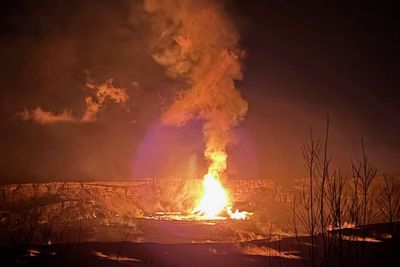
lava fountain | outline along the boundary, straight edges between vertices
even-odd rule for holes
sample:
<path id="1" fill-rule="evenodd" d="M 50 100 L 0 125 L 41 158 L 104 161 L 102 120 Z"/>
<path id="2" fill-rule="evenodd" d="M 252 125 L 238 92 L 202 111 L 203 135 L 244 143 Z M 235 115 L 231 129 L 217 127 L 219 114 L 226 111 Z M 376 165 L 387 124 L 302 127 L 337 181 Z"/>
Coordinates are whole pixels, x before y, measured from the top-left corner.
<path id="1" fill-rule="evenodd" d="M 241 60 L 245 54 L 239 47 L 239 33 L 224 8 L 222 1 L 196 0 L 185 0 L 167 1 L 145 0 L 143 9 L 148 13 L 153 25 L 155 39 L 152 46 L 151 54 L 154 61 L 164 67 L 168 76 L 184 86 L 161 115 L 162 125 L 180 127 L 192 120 L 201 120 L 203 124 L 203 132 L 205 144 L 204 156 L 210 163 L 207 174 L 203 177 L 203 192 L 193 212 L 198 219 L 212 219 L 220 217 L 224 211 L 230 218 L 239 219 L 247 218 L 249 214 L 244 212 L 232 211 L 228 192 L 223 186 L 221 178 L 224 177 L 227 166 L 227 148 L 229 144 L 234 143 L 234 127 L 238 126 L 245 118 L 248 107 L 247 101 L 243 99 L 234 82 L 242 79 Z"/>
<path id="2" fill-rule="evenodd" d="M 227 190 L 223 186 L 220 179 L 220 174 L 226 167 L 226 162 L 227 156 L 225 152 L 220 151 L 213 154 L 212 158 L 213 160 L 209 168 L 208 172 L 203 178 L 203 193 L 198 204 L 194 209 L 193 212 L 198 219 L 204 219 L 208 220 L 213 219 L 225 219 L 225 217 L 219 216 L 225 211 L 228 216 L 232 219 L 246 219 L 252 214 L 248 212 L 236 210 L 235 212 L 232 212 L 231 202 Z"/>
<path id="3" fill-rule="evenodd" d="M 207 219 L 212 219 L 217 218 L 219 214 L 221 214 L 227 205 L 228 201 L 228 195 L 221 183 L 219 179 L 212 174 L 207 172 L 203 179 L 203 189 L 204 191 L 199 204 L 198 204 L 194 210 L 194 213 L 199 214 L 202 218 Z"/>

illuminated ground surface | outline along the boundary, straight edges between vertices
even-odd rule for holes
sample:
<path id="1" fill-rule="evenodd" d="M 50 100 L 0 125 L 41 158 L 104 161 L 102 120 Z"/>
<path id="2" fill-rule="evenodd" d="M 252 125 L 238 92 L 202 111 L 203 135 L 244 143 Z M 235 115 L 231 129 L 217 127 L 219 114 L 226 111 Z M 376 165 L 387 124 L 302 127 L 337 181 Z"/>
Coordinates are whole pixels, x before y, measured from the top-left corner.
<path id="1" fill-rule="evenodd" d="M 303 266 L 306 259 L 310 241 L 305 237 L 300 239 L 298 243 L 294 237 L 281 237 L 274 235 L 272 241 L 267 238 L 258 240 L 239 242 L 231 242 L 238 239 L 241 232 L 243 239 L 252 237 L 245 235 L 244 229 L 251 226 L 251 221 L 211 221 L 207 222 L 191 221 L 173 221 L 138 219 L 133 226 L 96 225 L 94 220 L 81 222 L 81 227 L 75 225 L 66 230 L 64 239 L 62 244 L 54 244 L 46 247 L 40 246 L 30 246 L 30 256 L 20 257 L 16 256 L 17 250 L 7 247 L 1 248 L 2 266 L 165 266 L 298 266 Z M 390 259 L 391 244 L 385 236 L 379 234 L 385 226 L 376 226 L 370 230 L 371 238 L 365 244 L 365 254 L 363 266 L 393 266 Z M 354 261 L 355 247 L 356 241 L 345 241 L 346 260 Z M 317 237 L 317 247 L 321 250 L 321 239 Z M 347 233 L 357 234 L 353 229 Z"/>
<path id="2" fill-rule="evenodd" d="M 173 207 L 173 199 L 180 191 L 170 191 L 166 181 L 156 183 L 144 181 L 126 185 L 65 183 L 13 185 L 1 187 L 3 208 L 0 233 L 0 266 L 158 266 L 162 267 L 179 266 L 302 266 L 309 261 L 310 240 L 306 236 L 297 240 L 289 235 L 288 225 L 290 210 L 290 202 L 284 201 L 287 194 L 278 190 L 277 187 L 263 181 L 246 182 L 233 187 L 232 191 L 245 209 L 255 213 L 249 220 L 223 220 L 207 221 L 185 220 L 177 213 L 165 212 L 167 207 Z M 333 266 L 400 266 L 400 264 L 394 264 L 391 255 L 397 255 L 393 252 L 400 249 L 398 245 L 393 246 L 387 235 L 387 225 L 377 225 L 369 229 L 367 242 L 351 241 L 344 241 L 344 256 L 348 265 L 340 265 L 337 250 L 331 257 Z M 52 229 L 53 233 L 58 239 L 50 238 L 51 244 L 47 246 L 37 246 L 42 243 L 42 233 L 39 228 L 27 252 L 12 246 L 7 230 L 6 218 L 15 210 L 24 210 L 37 207 L 42 208 L 51 215 L 58 214 L 62 215 Z M 358 236 L 357 230 L 351 229 L 345 234 L 349 237 Z M 316 250 L 322 252 L 321 238 L 316 238 Z M 364 244 L 363 260 L 359 259 L 357 264 L 356 256 L 362 254 L 360 244 Z M 166 207 L 163 212 L 145 212 L 143 211 Z M 136 214 L 145 218 L 134 218 Z M 52 217 L 48 216 L 46 221 L 49 222 Z M 169 183 L 176 186 L 175 180 Z M 91 218 L 80 220 L 76 218 Z"/>
<path id="3" fill-rule="evenodd" d="M 112 225 L 99 224 L 95 224 L 96 220 L 87 220 L 82 222 L 82 227 L 80 239 L 86 241 L 120 241 L 127 237 L 127 241 L 136 242 L 179 243 L 196 243 L 219 242 L 225 243 L 230 242 L 246 241 L 265 238 L 264 234 L 257 232 L 254 226 L 255 222 L 251 220 L 245 221 L 222 220 L 196 221 L 180 220 L 182 221 L 145 219 L 136 219 L 129 222 L 126 220 L 124 225 L 110 224 Z M 75 225 L 74 227 L 68 227 L 64 238 L 70 242 L 78 241 L 79 233 L 79 227 Z"/>

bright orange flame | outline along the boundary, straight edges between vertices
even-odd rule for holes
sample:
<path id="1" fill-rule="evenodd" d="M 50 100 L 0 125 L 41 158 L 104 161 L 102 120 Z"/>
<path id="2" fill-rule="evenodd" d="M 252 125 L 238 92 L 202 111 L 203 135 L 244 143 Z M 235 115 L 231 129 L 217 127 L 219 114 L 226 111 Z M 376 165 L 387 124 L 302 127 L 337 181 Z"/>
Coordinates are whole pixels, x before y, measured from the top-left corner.
<path id="1" fill-rule="evenodd" d="M 197 212 L 205 219 L 213 219 L 217 218 L 219 214 L 223 211 L 226 206 L 228 202 L 228 196 L 221 183 L 217 177 L 210 173 L 204 175 L 203 184 L 204 193 L 198 205 L 195 209 L 195 212 Z"/>
<path id="2" fill-rule="evenodd" d="M 252 213 L 245 211 L 239 211 L 237 208 L 234 213 L 233 211 L 232 213 L 232 207 L 227 207 L 226 210 L 231 219 L 241 220 L 246 219 L 248 219 Z"/>
<path id="3" fill-rule="evenodd" d="M 228 194 L 221 183 L 218 175 L 226 169 L 226 162 L 227 156 L 224 151 L 216 151 L 209 154 L 210 158 L 212 161 L 207 174 L 203 177 L 203 188 L 204 192 L 199 203 L 194 210 L 194 213 L 200 215 L 202 219 L 219 219 L 224 218 L 219 216 L 224 210 L 229 215 L 231 219 L 247 219 L 251 214 L 244 211 L 240 212 L 239 209 L 232 213 L 232 207 L 230 206 L 230 202 Z"/>

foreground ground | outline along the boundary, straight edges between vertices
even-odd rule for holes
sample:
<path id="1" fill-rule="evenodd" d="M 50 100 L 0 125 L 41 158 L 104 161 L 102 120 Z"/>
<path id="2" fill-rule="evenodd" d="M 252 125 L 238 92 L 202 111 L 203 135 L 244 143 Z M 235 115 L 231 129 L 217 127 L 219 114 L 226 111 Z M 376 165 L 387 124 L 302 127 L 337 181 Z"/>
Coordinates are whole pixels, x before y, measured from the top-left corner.
<path id="1" fill-rule="evenodd" d="M 64 241 L 58 244 L 38 245 L 30 245 L 27 250 L 20 250 L 15 247 L 3 245 L 0 250 L 0 266 L 7 266 L 144 266 L 148 267 L 153 266 L 167 267 L 172 266 L 283 266 L 310 266 L 310 237 L 280 237 L 275 235 L 268 239 L 255 240 L 244 242 L 233 242 L 228 240 L 227 222 L 215 222 L 207 224 L 157 221 L 152 220 L 149 224 L 148 232 L 154 241 L 158 235 L 160 242 L 138 242 L 133 242 L 135 234 L 134 227 L 116 228 L 111 226 L 100 228 L 104 233 L 102 241 L 87 241 L 89 236 L 94 239 L 93 227 L 82 226 L 67 233 Z M 385 234 L 386 225 L 371 225 L 368 229 L 369 237 L 363 240 L 358 237 L 359 232 L 356 228 L 344 231 L 343 253 L 339 253 L 339 249 L 333 249 L 330 258 L 330 266 L 400 266 L 399 256 L 395 252 L 400 251 L 400 247 Z M 317 260 L 319 255 L 322 251 L 322 237 L 317 235 L 315 252 Z M 119 236 L 120 241 L 112 242 L 104 240 Z M 203 240 L 193 240 L 194 236 L 201 236 Z M 332 246 L 339 245 L 333 241 Z M 96 233 L 100 239 L 101 235 Z"/>
<path id="2" fill-rule="evenodd" d="M 338 238 L 338 232 L 331 232 L 326 236 L 316 236 L 313 242 L 309 237 L 294 237 L 289 223 L 293 206 L 293 191 L 283 190 L 272 182 L 267 180 L 234 181 L 228 185 L 236 201 L 235 207 L 255 213 L 247 220 L 242 221 L 228 220 L 205 221 L 189 220 L 177 220 L 175 211 L 193 207 L 193 193 L 199 185 L 199 181 L 159 180 L 144 180 L 130 183 L 55 183 L 8 185 L 0 186 L 0 266 L 155 266 L 159 267 L 180 266 L 325 266 L 333 267 L 338 266 L 400 266 L 399 239 L 393 238 L 393 229 L 399 229 L 399 225 L 379 224 L 369 225 L 365 233 L 356 228 L 344 229 L 341 233 L 342 238 Z"/>

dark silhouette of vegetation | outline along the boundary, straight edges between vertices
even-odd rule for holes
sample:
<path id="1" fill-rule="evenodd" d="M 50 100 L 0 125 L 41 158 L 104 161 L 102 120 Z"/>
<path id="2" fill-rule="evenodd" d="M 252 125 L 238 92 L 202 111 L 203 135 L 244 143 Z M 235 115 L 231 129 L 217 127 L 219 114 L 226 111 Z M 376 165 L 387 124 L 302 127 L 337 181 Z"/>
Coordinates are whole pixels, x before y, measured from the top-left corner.
<path id="1" fill-rule="evenodd" d="M 379 200 L 380 211 L 384 216 L 389 225 L 390 241 L 391 259 L 391 263 L 395 266 L 400 264 L 400 262 L 396 261 L 396 248 L 398 247 L 398 243 L 400 232 L 400 177 L 391 177 L 383 175 L 384 183 L 381 189 L 380 194 Z"/>
<path id="2" fill-rule="evenodd" d="M 373 193 L 371 189 L 372 182 L 376 179 L 377 169 L 369 160 L 366 151 L 363 139 L 361 139 L 362 155 L 362 159 L 356 163 L 352 162 L 353 178 L 355 182 L 356 188 L 354 198 L 357 203 L 354 207 L 357 209 L 353 211 L 354 218 L 358 218 L 354 222 L 356 226 L 362 228 L 362 239 L 365 240 L 367 233 L 367 227 L 371 222 L 372 215 Z M 361 242 L 360 252 L 358 255 L 357 264 L 364 265 L 365 251 L 365 242 Z M 358 190 L 361 194 L 361 204 L 359 198 L 360 196 Z"/>
<path id="3" fill-rule="evenodd" d="M 295 196 L 292 208 L 292 218 L 290 222 L 290 228 L 296 238 L 300 254 L 307 260 L 303 260 L 303 266 L 364 266 L 365 253 L 368 236 L 368 226 L 375 221 L 376 211 L 374 204 L 376 197 L 375 193 L 379 190 L 381 212 L 390 226 L 391 240 L 395 240 L 399 233 L 398 222 L 400 218 L 400 181 L 396 178 L 384 176 L 384 185 L 375 184 L 377 177 L 377 169 L 368 158 L 364 141 L 361 139 L 362 156 L 359 160 L 351 161 L 351 169 L 353 174 L 351 178 L 344 176 L 340 170 L 331 170 L 331 160 L 329 156 L 329 135 L 330 123 L 328 114 L 326 122 L 326 128 L 323 141 L 316 137 L 311 129 L 309 141 L 302 146 L 302 154 L 307 174 L 307 178 L 303 182 L 301 191 Z M 309 237 L 310 243 L 306 252 L 300 241 L 302 233 Z M 345 228 L 355 228 L 360 230 L 356 235 L 356 231 L 344 231 Z M 345 238 L 353 241 L 345 246 Z M 391 247 L 395 248 L 396 244 Z"/>

